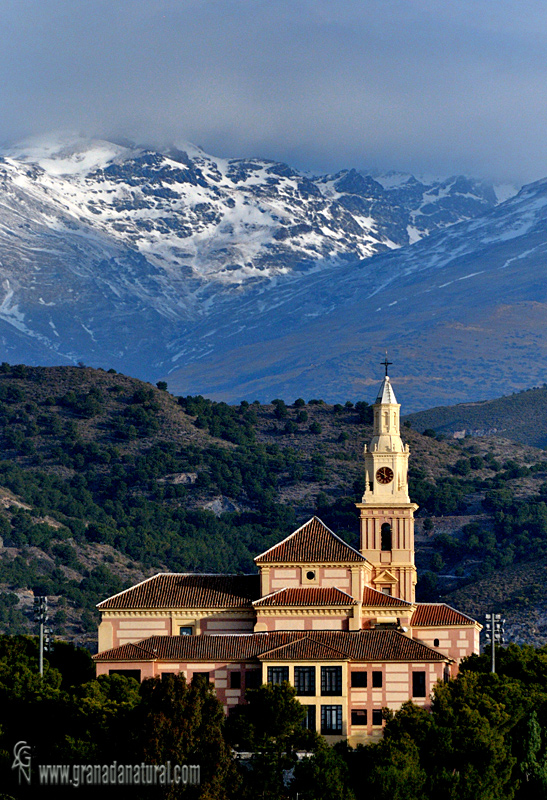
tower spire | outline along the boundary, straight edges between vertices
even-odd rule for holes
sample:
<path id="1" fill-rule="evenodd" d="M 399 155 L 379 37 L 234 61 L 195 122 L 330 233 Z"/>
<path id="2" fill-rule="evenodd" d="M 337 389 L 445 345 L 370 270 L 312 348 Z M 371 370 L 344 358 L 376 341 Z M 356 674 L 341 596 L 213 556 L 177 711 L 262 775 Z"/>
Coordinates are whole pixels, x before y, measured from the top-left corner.
<path id="1" fill-rule="evenodd" d="M 414 527 L 413 516 L 418 507 L 411 502 L 408 491 L 408 470 L 409 448 L 403 442 L 400 435 L 400 406 L 397 402 L 388 374 L 389 361 L 386 354 L 384 362 L 385 372 L 373 409 L 373 433 L 369 446 L 364 449 L 365 489 L 361 503 L 357 503 L 361 519 L 361 552 L 373 565 L 372 585 L 379 589 L 396 595 L 410 602 L 414 602 L 414 587 L 416 580 L 416 571 L 414 563 Z"/>

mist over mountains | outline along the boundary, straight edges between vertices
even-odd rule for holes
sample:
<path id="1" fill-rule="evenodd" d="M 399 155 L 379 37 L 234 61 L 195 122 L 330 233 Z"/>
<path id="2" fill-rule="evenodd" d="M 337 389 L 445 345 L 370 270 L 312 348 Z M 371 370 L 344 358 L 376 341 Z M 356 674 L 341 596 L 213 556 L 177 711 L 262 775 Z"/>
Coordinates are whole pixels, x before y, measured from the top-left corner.
<path id="1" fill-rule="evenodd" d="M 378 362 L 387 347 L 406 410 L 500 394 L 542 382 L 541 358 L 545 312 L 544 271 L 546 183 L 540 180 L 500 204 L 493 185 L 460 176 L 426 181 L 402 174 L 367 176 L 349 168 L 335 175 L 307 176 L 285 164 L 257 159 L 217 159 L 188 144 L 158 152 L 129 144 L 64 137 L 28 142 L 4 152 L 0 167 L 0 337 L 5 361 L 35 364 L 84 363 L 113 368 L 152 381 L 166 377 L 171 390 L 181 394 L 200 393 L 219 399 L 318 396 L 330 401 L 368 396 L 368 386 L 378 380 Z"/>

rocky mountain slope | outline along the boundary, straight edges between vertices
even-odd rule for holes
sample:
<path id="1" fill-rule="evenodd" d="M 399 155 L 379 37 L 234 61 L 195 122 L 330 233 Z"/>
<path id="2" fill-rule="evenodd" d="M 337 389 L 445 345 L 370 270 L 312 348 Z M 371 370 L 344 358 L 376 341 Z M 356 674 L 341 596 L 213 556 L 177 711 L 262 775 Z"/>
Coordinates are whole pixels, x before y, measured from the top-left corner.
<path id="1" fill-rule="evenodd" d="M 242 330 L 250 299 L 257 314 L 272 310 L 277 302 L 271 292 L 278 286 L 291 295 L 307 294 L 311 276 L 332 274 L 363 259 L 406 246 L 462 220 L 476 217 L 497 204 L 492 186 L 462 177 L 422 182 L 411 176 L 393 175 L 370 177 L 349 169 L 334 175 L 309 177 L 284 164 L 257 159 L 219 159 L 189 145 L 159 152 L 131 145 L 61 136 L 49 140 L 27 142 L 4 152 L 0 167 L 0 340 L 9 361 L 50 364 L 83 362 L 118 368 L 146 378 L 156 378 L 217 348 L 215 329 L 229 318 Z"/>
<path id="2" fill-rule="evenodd" d="M 170 374 L 169 381 L 174 390 L 202 391 L 214 397 L 321 395 L 329 400 L 363 396 L 387 347 L 400 388 L 398 395 L 408 411 L 502 395 L 543 383 L 547 336 L 547 285 L 545 279 L 545 258 L 547 250 L 547 180 L 524 187 L 519 194 L 473 220 L 457 224 L 405 248 L 378 255 L 354 265 L 340 265 L 326 273 L 312 274 L 303 285 L 278 284 L 269 291 L 267 299 L 252 295 L 210 313 L 207 321 L 189 326 L 175 351 L 175 365 L 180 358 L 181 366 Z M 228 358 L 231 366 L 229 375 L 224 367 Z"/>
<path id="3" fill-rule="evenodd" d="M 365 397 L 386 349 L 395 365 L 401 399 L 407 411 L 498 396 L 542 383 L 547 315 L 544 262 L 547 245 L 547 181 L 537 181 L 498 205 L 492 187 L 461 178 L 424 183 L 407 176 L 365 176 L 351 169 L 332 176 L 307 177 L 284 165 L 255 159 L 219 160 L 189 146 L 157 152 L 123 144 L 62 139 L 55 142 L 23 145 L 5 153 L 0 168 L 0 345 L 8 362 L 85 363 L 115 368 L 152 380 L 164 377 L 177 394 L 200 393 L 219 399 L 321 397 L 330 402 Z"/>

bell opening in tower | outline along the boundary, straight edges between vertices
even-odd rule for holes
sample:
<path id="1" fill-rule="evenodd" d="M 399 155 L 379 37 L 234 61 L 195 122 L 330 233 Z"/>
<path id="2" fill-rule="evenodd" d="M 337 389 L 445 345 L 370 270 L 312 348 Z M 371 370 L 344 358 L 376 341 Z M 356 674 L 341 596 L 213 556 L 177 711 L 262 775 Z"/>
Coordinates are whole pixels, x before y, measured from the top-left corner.
<path id="1" fill-rule="evenodd" d="M 381 551 L 392 551 L 392 529 L 390 523 L 384 523 L 381 527 Z"/>

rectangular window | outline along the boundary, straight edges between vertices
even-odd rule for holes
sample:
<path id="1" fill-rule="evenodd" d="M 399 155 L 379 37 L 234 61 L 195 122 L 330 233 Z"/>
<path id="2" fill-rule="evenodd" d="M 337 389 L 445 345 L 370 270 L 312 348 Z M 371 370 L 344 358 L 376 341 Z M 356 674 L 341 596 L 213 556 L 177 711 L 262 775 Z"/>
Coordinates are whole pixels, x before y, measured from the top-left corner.
<path id="1" fill-rule="evenodd" d="M 295 667 L 294 674 L 294 682 L 297 695 L 302 696 L 314 696 L 316 693 L 316 672 L 315 667 Z"/>
<path id="2" fill-rule="evenodd" d="M 321 706 L 321 735 L 334 735 L 342 733 L 342 705 L 330 705 L 328 706 Z"/>
<path id="3" fill-rule="evenodd" d="M 382 715 L 382 711 L 381 709 L 379 710 L 373 710 L 372 713 L 372 725 L 375 726 L 381 726 L 383 721 Z"/>
<path id="4" fill-rule="evenodd" d="M 383 676 L 381 671 L 373 671 L 372 674 L 372 687 L 375 688 L 382 688 L 383 682 Z"/>
<path id="5" fill-rule="evenodd" d="M 351 688 L 367 688 L 367 672 L 363 670 L 364 671 L 355 671 L 351 672 Z"/>
<path id="6" fill-rule="evenodd" d="M 192 678 L 192 680 L 197 679 L 195 678 L 202 679 L 207 683 L 211 682 L 210 681 L 210 673 L 208 672 L 194 672 Z"/>
<path id="7" fill-rule="evenodd" d="M 351 726 L 367 726 L 367 709 L 352 709 L 351 714 Z"/>
<path id="8" fill-rule="evenodd" d="M 321 667 L 321 696 L 338 696 L 342 694 L 342 666 L 330 666 L 328 667 Z"/>
<path id="9" fill-rule="evenodd" d="M 117 674 L 122 675 L 129 678 L 133 678 L 139 682 L 141 681 L 141 670 L 114 669 L 109 670 L 109 675 Z"/>
<path id="10" fill-rule="evenodd" d="M 426 697 L 426 675 L 425 671 L 417 671 L 412 673 L 412 697 Z"/>
<path id="11" fill-rule="evenodd" d="M 303 718 L 302 725 L 305 729 L 316 731 L 316 707 L 313 705 L 307 705 L 303 707 L 306 709 L 306 716 Z"/>
<path id="12" fill-rule="evenodd" d="M 288 682 L 289 678 L 289 666 L 281 666 L 279 667 L 268 667 L 268 683 L 276 685 L 280 684 L 284 682 Z"/>
<path id="13" fill-rule="evenodd" d="M 179 635 L 184 636 L 182 635 L 186 635 L 190 636 L 193 635 L 193 630 L 192 626 L 183 626 L 179 627 Z"/>
<path id="14" fill-rule="evenodd" d="M 241 689 L 241 672 L 237 671 L 232 671 L 229 673 L 230 677 L 230 689 Z"/>
<path id="15" fill-rule="evenodd" d="M 262 678 L 262 674 L 261 670 L 250 670 L 245 673 L 245 689 L 255 689 L 260 687 Z"/>

